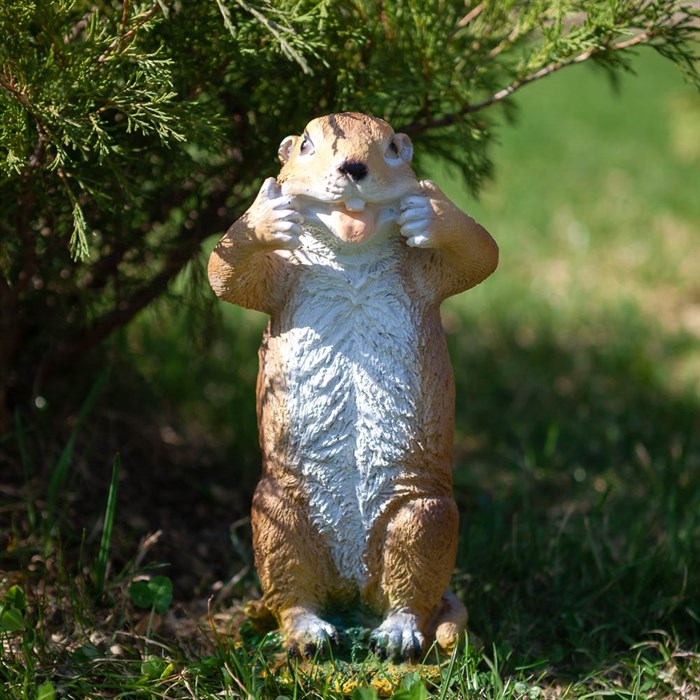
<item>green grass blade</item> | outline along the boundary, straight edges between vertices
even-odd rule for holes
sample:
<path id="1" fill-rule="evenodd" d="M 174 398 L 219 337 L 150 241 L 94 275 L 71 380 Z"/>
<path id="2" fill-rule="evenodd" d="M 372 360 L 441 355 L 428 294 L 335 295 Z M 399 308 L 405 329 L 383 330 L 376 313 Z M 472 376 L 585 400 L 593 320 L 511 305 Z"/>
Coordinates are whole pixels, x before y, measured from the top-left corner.
<path id="1" fill-rule="evenodd" d="M 47 511 L 47 520 L 51 524 L 54 520 L 58 498 L 66 481 L 69 467 L 72 460 L 72 456 L 76 435 L 76 429 L 74 429 L 71 434 L 56 464 L 52 470 L 48 488 Z"/>
<path id="2" fill-rule="evenodd" d="M 73 451 L 77 435 L 86 417 L 91 412 L 102 389 L 107 380 L 109 372 L 105 370 L 97 378 L 81 407 L 73 430 L 51 474 L 48 488 L 47 511 L 48 522 L 52 523 L 55 519 L 58 497 L 65 487 L 70 465 L 72 461 Z"/>
<path id="3" fill-rule="evenodd" d="M 104 369 L 97 378 L 81 407 L 77 418 L 75 430 L 78 430 L 82 425 L 85 419 L 91 412 L 109 376 L 109 370 Z"/>
<path id="4" fill-rule="evenodd" d="M 29 455 L 26 444 L 24 428 L 19 410 L 15 410 L 15 430 L 18 449 L 23 469 L 24 483 L 28 484 L 32 476 L 32 471 Z M 35 506 L 31 498 L 27 498 L 27 514 L 30 527 L 33 531 L 37 521 Z"/>
<path id="5" fill-rule="evenodd" d="M 110 484 L 104 518 L 104 522 L 96 568 L 96 592 L 99 597 L 103 594 L 107 567 L 116 508 L 120 467 L 120 457 L 118 453 L 114 459 Z"/>

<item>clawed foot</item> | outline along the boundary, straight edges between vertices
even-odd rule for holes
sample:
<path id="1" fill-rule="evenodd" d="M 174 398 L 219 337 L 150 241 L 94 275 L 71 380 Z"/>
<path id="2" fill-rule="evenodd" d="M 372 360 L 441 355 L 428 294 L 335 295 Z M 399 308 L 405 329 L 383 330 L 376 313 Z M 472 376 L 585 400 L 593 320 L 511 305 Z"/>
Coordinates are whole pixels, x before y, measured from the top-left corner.
<path id="1" fill-rule="evenodd" d="M 288 620 L 285 626 L 287 651 L 290 657 L 297 657 L 308 658 L 313 657 L 318 653 L 328 649 L 330 644 L 337 644 L 339 640 L 339 634 L 334 626 L 326 622 L 312 612 L 303 611 L 295 614 Z"/>
<path id="2" fill-rule="evenodd" d="M 388 616 L 381 625 L 370 634 L 370 649 L 381 659 L 388 659 L 396 661 L 403 660 L 415 660 L 421 655 L 425 641 L 423 636 L 419 629 L 415 615 L 408 613 L 395 613 Z"/>

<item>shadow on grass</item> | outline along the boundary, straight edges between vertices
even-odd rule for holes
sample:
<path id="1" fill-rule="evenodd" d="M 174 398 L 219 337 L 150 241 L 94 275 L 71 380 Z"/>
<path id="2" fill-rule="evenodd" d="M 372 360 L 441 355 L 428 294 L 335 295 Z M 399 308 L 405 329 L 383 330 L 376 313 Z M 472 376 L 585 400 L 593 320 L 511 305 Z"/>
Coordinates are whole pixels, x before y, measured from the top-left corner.
<path id="1" fill-rule="evenodd" d="M 665 635 L 687 649 L 700 645 L 700 456 L 697 396 L 670 387 L 669 367 L 693 349 L 693 337 L 664 337 L 653 324 L 627 315 L 608 317 L 602 314 L 578 329 L 555 328 L 551 319 L 530 320 L 530 329 L 514 319 L 482 320 L 454 318 L 450 342 L 458 390 L 455 489 L 463 519 L 457 586 L 468 605 L 472 630 L 509 657 L 508 668 L 540 667 L 571 678 L 613 664 L 620 653 Z"/>

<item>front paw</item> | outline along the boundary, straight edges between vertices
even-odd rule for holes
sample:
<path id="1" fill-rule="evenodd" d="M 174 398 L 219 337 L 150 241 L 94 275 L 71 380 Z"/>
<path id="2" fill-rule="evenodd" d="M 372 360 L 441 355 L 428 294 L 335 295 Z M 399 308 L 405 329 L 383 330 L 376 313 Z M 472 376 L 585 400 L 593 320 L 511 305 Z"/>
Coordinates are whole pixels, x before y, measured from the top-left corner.
<path id="1" fill-rule="evenodd" d="M 370 634 L 370 647 L 379 658 L 397 661 L 406 660 L 416 660 L 422 653 L 425 643 L 424 637 L 419 629 L 415 615 L 408 613 L 393 613 L 386 618 L 382 624 Z"/>
<path id="2" fill-rule="evenodd" d="M 298 657 L 309 658 L 314 656 L 318 653 L 328 649 L 330 644 L 338 644 L 339 636 L 335 627 L 308 610 L 301 610 L 288 617 L 285 623 L 285 638 L 287 650 L 290 657 Z"/>
<path id="3" fill-rule="evenodd" d="M 397 220 L 401 235 L 406 238 L 406 243 L 412 247 L 431 247 L 431 232 L 435 219 L 435 214 L 430 197 L 422 194 L 413 194 L 403 198 L 400 203 L 400 214 Z"/>
<path id="4" fill-rule="evenodd" d="M 296 204 L 293 197 L 286 195 L 282 195 L 280 187 L 274 178 L 270 177 L 265 180 L 253 204 L 245 216 L 249 219 L 247 223 L 252 234 L 251 240 L 262 247 L 269 247 L 275 249 L 296 249 L 299 245 L 299 237 L 302 233 L 303 216 L 296 210 Z"/>

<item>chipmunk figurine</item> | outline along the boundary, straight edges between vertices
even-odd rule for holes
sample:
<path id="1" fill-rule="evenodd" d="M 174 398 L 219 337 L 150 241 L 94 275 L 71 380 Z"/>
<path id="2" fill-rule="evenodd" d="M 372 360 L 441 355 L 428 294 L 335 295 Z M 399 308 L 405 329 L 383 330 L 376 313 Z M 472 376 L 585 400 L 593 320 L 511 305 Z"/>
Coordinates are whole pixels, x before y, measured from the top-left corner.
<path id="1" fill-rule="evenodd" d="M 210 284 L 221 299 L 271 315 L 261 348 L 257 395 L 263 472 L 253 499 L 252 519 L 255 560 L 263 591 L 263 603 L 277 619 L 291 653 L 308 656 L 327 643 L 338 640 L 338 630 L 326 617 L 358 603 L 381 619 L 369 638 L 379 656 L 414 660 L 434 638 L 444 649 L 451 649 L 466 626 L 467 610 L 448 588 L 455 561 L 458 535 L 458 513 L 452 493 L 451 460 L 454 420 L 454 383 L 439 312 L 441 301 L 481 282 L 497 268 L 498 248 L 487 231 L 453 204 L 432 181 L 418 181 L 411 167 L 412 145 L 407 135 L 395 133 L 386 122 L 360 113 L 339 113 L 312 120 L 302 136 L 289 136 L 280 143 L 279 156 L 283 166 L 277 179 L 267 178 L 251 207 L 234 223 L 215 248 L 208 263 Z"/>

